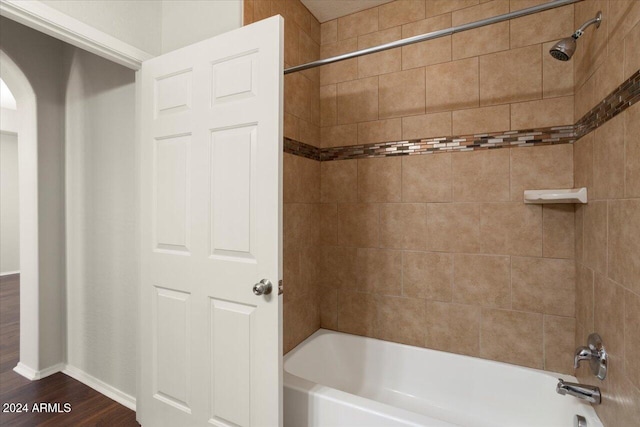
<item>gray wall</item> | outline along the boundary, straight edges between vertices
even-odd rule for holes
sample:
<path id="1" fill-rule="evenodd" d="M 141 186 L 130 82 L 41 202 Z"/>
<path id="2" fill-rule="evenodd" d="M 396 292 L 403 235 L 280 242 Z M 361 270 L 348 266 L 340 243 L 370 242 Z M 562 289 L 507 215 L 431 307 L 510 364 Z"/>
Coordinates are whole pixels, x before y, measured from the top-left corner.
<path id="1" fill-rule="evenodd" d="M 158 55 L 214 36 L 242 26 L 243 0 L 144 0 L 122 1 L 96 0 L 43 0 L 43 3 L 118 39 L 153 55 Z"/>
<path id="2" fill-rule="evenodd" d="M 65 54 L 70 69 L 66 97 L 67 207 L 67 363 L 130 395 L 135 396 L 137 345 L 138 262 L 139 256 L 137 233 L 138 215 L 136 142 L 135 137 L 135 75 L 133 71 L 68 45 Z"/>
<path id="3" fill-rule="evenodd" d="M 243 0 L 210 0 L 206 1 L 190 0 L 164 0 L 162 4 L 162 54 L 223 33 L 242 27 L 242 14 Z"/>
<path id="4" fill-rule="evenodd" d="M 102 0 L 42 0 L 46 5 L 89 25 L 124 42 L 153 55 L 161 54 L 161 26 L 162 2 L 157 0 L 144 0 L 124 1 Z"/>
<path id="5" fill-rule="evenodd" d="M 39 304 L 41 308 L 39 323 L 39 338 L 41 351 L 38 366 L 33 369 L 45 369 L 63 361 L 65 344 L 63 331 L 64 319 L 65 271 L 64 162 L 64 95 L 65 79 L 63 65 L 63 43 L 55 39 L 30 29 L 5 18 L 0 18 L 0 47 L 18 66 L 27 77 L 36 95 L 37 101 L 38 133 L 38 193 L 39 289 Z"/>
<path id="6" fill-rule="evenodd" d="M 16 135 L 0 132 L 0 274 L 12 273 L 19 271 L 20 267 L 19 260 L 19 207 L 18 174 L 18 141 Z"/>

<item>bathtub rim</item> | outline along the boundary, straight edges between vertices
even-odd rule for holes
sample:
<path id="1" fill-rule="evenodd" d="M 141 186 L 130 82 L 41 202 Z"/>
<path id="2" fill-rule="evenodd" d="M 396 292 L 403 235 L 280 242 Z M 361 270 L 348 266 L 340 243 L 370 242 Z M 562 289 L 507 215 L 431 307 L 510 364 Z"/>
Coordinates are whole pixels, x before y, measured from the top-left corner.
<path id="1" fill-rule="evenodd" d="M 287 373 L 286 368 L 286 362 L 301 350 L 304 345 L 316 338 L 327 335 L 345 335 L 363 339 L 366 341 L 380 342 L 391 346 L 429 353 L 434 352 L 440 354 L 444 354 L 455 359 L 464 360 L 472 360 L 490 365 L 506 367 L 510 369 L 514 369 L 528 371 L 534 371 L 557 379 L 561 377 L 566 380 L 573 382 L 578 382 L 578 379 L 573 375 L 524 366 L 510 363 L 487 359 L 477 356 L 472 356 L 449 352 L 390 341 L 380 339 L 361 335 L 347 333 L 328 329 L 320 328 L 288 352 L 283 357 L 283 364 L 284 372 Z"/>

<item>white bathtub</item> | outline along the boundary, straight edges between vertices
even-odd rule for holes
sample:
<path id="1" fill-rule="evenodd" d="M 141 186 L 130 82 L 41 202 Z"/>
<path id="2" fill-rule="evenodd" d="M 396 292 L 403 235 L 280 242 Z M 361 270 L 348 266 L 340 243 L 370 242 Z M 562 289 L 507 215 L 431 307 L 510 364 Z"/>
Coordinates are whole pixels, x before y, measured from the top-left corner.
<path id="1" fill-rule="evenodd" d="M 553 427 L 573 427 L 576 413 L 585 416 L 589 427 L 603 427 L 592 407 L 574 397 L 558 395 L 555 391 L 558 376 L 570 381 L 577 381 L 574 377 L 475 358 L 393 343 L 320 329 L 284 357 L 284 427 L 390 427 L 394 426 Z"/>

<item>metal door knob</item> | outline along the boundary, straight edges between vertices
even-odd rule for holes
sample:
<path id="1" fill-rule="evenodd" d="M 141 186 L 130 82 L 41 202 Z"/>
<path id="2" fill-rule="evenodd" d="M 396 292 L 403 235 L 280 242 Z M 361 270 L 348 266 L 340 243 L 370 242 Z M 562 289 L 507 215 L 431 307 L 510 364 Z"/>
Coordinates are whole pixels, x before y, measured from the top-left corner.
<path id="1" fill-rule="evenodd" d="M 253 286 L 253 293 L 258 296 L 263 295 L 267 295 L 271 293 L 272 291 L 272 283 L 267 279 L 263 279 L 258 283 Z"/>

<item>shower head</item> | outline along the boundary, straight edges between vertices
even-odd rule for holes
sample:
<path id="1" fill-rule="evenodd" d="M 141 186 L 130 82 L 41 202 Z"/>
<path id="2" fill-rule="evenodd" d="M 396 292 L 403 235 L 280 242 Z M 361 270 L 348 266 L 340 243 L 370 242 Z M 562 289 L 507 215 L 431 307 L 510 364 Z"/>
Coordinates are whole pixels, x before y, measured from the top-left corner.
<path id="1" fill-rule="evenodd" d="M 551 48 L 549 52 L 553 58 L 562 61 L 567 61 L 571 58 L 575 51 L 576 47 L 576 40 L 572 37 L 569 37 L 562 39 L 558 42 Z"/>
<path id="2" fill-rule="evenodd" d="M 574 55 L 577 45 L 576 40 L 584 34 L 584 30 L 594 23 L 597 29 L 600 25 L 602 18 L 602 13 L 598 11 L 596 17 L 586 22 L 569 37 L 562 39 L 552 46 L 549 52 L 552 57 L 561 61 L 567 61 Z"/>

